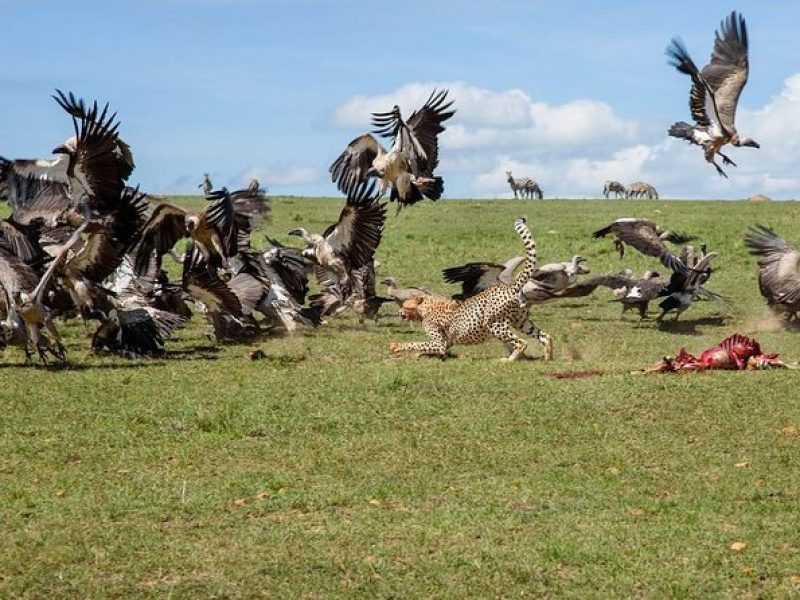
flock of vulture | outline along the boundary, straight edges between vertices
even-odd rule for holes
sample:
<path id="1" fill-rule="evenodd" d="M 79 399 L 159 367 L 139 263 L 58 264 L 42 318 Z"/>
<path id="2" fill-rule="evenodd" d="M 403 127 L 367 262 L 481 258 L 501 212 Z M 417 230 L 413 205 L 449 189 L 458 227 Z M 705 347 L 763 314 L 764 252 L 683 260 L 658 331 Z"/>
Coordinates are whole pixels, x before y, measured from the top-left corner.
<path id="1" fill-rule="evenodd" d="M 381 305 L 432 293 L 424 288 L 400 288 L 392 277 L 380 281 L 388 287 L 384 297 L 376 292 L 375 254 L 384 232 L 387 204 L 380 201 L 387 192 L 399 209 L 425 199 L 437 200 L 443 193 L 443 179 L 437 175 L 439 135 L 455 112 L 446 90 L 433 92 L 424 105 L 404 120 L 397 105 L 390 112 L 373 114 L 373 131 L 354 138 L 330 167 L 331 178 L 347 199 L 337 221 L 320 234 L 301 228 L 288 232 L 302 239 L 301 247 L 287 247 L 272 239 L 267 252 L 255 252 L 249 235 L 270 210 L 267 199 L 257 184 L 236 192 L 204 186 L 206 205 L 196 214 L 126 185 L 135 168 L 132 151 L 119 135 L 119 120 L 109 109 L 58 91 L 54 98 L 71 120 L 74 134 L 53 150 L 54 159 L 0 159 L 0 197 L 7 197 L 12 214 L 0 222 L 0 346 L 22 348 L 28 361 L 67 360 L 56 320 L 80 317 L 92 338 L 92 350 L 128 357 L 151 357 L 163 352 L 166 340 L 198 311 L 206 317 L 215 340 L 249 340 L 268 331 L 294 332 L 298 326 L 311 327 L 348 309 L 357 312 L 360 321 L 377 318 Z M 613 234 L 621 257 L 626 244 L 660 261 L 672 274 L 664 277 L 653 271 L 636 278 L 631 272 L 578 279 L 590 271 L 583 257 L 539 267 L 522 292 L 526 306 L 565 297 L 584 296 L 603 286 L 613 289 L 624 310 L 635 307 L 644 319 L 650 302 L 660 297 L 660 319 L 673 310 L 677 317 L 695 298 L 721 299 L 706 287 L 715 253 L 686 246 L 676 255 L 666 243 L 686 243 L 690 238 L 662 231 L 653 221 L 624 217 L 594 232 L 595 238 Z M 669 133 L 703 147 L 706 159 L 724 174 L 714 160 L 718 154 L 725 164 L 734 164 L 718 151 L 726 144 L 758 147 L 754 141 L 738 137 L 734 124 L 736 103 L 747 78 L 747 35 L 743 18 L 732 12 L 717 32 L 711 63 L 699 71 L 680 42 L 674 39 L 667 52 L 678 70 L 692 77 L 690 105 L 695 124 L 675 123 Z M 759 227 L 751 230 L 746 242 L 759 259 L 761 292 L 772 307 L 794 321 L 800 308 L 800 282 L 795 271 L 800 254 L 771 230 Z M 515 257 L 503 264 L 476 262 L 443 270 L 446 282 L 461 284 L 460 301 L 496 284 L 511 281 L 523 257 Z M 180 280 L 171 280 L 163 264 L 166 257 L 182 265 Z M 321 291 L 309 295 L 309 278 L 314 276 Z M 182 256 L 175 251 L 179 241 L 186 240 Z M 379 141 L 379 137 L 391 141 L 388 151 Z"/>

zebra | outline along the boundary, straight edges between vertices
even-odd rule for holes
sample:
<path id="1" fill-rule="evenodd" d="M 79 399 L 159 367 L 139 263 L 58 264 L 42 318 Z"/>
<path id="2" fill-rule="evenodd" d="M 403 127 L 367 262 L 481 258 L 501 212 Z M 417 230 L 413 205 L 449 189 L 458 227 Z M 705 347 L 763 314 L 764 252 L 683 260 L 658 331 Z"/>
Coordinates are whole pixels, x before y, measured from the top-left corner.
<path id="1" fill-rule="evenodd" d="M 603 194 L 607 200 L 612 193 L 616 198 L 622 197 L 623 198 L 627 197 L 628 191 L 623 184 L 617 181 L 610 180 L 606 180 L 604 184 Z"/>
<path id="2" fill-rule="evenodd" d="M 658 200 L 659 196 L 657 190 L 651 185 L 645 182 L 639 181 L 635 181 L 629 185 L 627 197 L 630 198 L 646 198 L 652 200 Z"/>
<path id="3" fill-rule="evenodd" d="M 535 180 L 529 179 L 526 185 L 525 191 L 531 198 L 536 199 L 543 199 L 543 193 L 538 183 Z"/>
<path id="4" fill-rule="evenodd" d="M 209 173 L 204 173 L 204 178 L 202 182 L 197 187 L 202 189 L 205 196 L 208 196 L 213 189 L 213 185 L 210 179 Z"/>
<path id="5" fill-rule="evenodd" d="M 511 171 L 506 171 L 507 176 L 507 180 L 514 194 L 515 199 L 520 198 L 542 198 L 542 192 L 537 182 L 529 178 L 514 178 Z"/>
<path id="6" fill-rule="evenodd" d="M 246 189 L 250 194 L 258 194 L 261 190 L 260 183 L 257 178 L 251 178 L 251 179 Z M 265 194 L 267 190 L 265 188 L 264 192 Z"/>

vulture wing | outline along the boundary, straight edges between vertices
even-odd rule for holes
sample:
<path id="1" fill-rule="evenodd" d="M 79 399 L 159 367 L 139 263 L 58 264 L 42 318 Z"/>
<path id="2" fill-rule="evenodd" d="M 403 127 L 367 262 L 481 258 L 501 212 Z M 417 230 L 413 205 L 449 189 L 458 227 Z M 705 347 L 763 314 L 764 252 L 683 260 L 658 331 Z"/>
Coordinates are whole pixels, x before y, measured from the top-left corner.
<path id="1" fill-rule="evenodd" d="M 674 38 L 667 49 L 667 54 L 671 59 L 670 64 L 681 72 L 690 76 L 692 81 L 692 87 L 690 92 L 689 105 L 692 116 L 698 126 L 710 127 L 709 134 L 715 137 L 722 134 L 725 130 L 722 125 L 714 91 L 710 84 L 706 81 L 689 55 L 687 50 L 680 39 Z"/>
<path id="2" fill-rule="evenodd" d="M 67 270 L 80 272 L 81 276 L 96 283 L 101 283 L 115 272 L 122 263 L 125 255 L 135 242 L 140 231 L 145 222 L 148 204 L 144 194 L 140 194 L 137 190 L 129 189 L 121 195 L 112 215 L 106 221 L 105 227 L 98 231 L 90 234 L 84 246 L 67 264 Z"/>
<path id="3" fill-rule="evenodd" d="M 387 152 L 371 134 L 366 133 L 351 141 L 339 157 L 334 161 L 329 170 L 333 181 L 341 192 L 347 194 L 357 185 L 367 180 L 369 171 L 372 167 L 374 159 Z"/>
<path id="4" fill-rule="evenodd" d="M 438 165 L 438 135 L 444 131 L 442 123 L 454 115 L 456 110 L 449 110 L 454 101 L 446 102 L 448 91 L 444 90 L 438 92 L 434 90 L 428 100 L 422 108 L 412 114 L 407 123 L 407 129 L 413 139 L 416 143 L 411 144 L 410 140 L 401 142 L 403 150 L 409 143 L 414 149 L 418 146 L 422 148 L 424 156 L 414 156 L 416 164 L 412 164 L 412 171 L 417 175 L 431 175 L 433 171 Z"/>
<path id="5" fill-rule="evenodd" d="M 450 283 L 460 283 L 462 287 L 461 299 L 466 299 L 492 286 L 496 285 L 500 282 L 499 275 L 507 268 L 503 264 L 480 262 L 472 262 L 460 266 L 447 268 L 442 271 L 445 282 Z"/>
<path id="6" fill-rule="evenodd" d="M 186 237 L 186 220 L 187 212 L 182 208 L 166 203 L 162 203 L 157 206 L 145 224 L 131 252 L 135 256 L 134 269 L 138 275 L 146 274 L 154 250 L 159 260 L 161 256 L 167 253 L 181 238 Z"/>
<path id="7" fill-rule="evenodd" d="M 225 313 L 238 317 L 243 316 L 242 307 L 239 299 L 233 291 L 220 279 L 215 270 L 210 269 L 202 259 L 202 255 L 191 241 L 187 245 L 183 268 L 183 286 L 185 291 L 195 299 L 206 305 L 209 311 Z"/>
<path id="8" fill-rule="evenodd" d="M 234 256 L 237 252 L 238 240 L 236 222 L 236 213 L 231 196 L 226 188 L 211 192 L 205 197 L 212 203 L 201 213 L 201 220 L 207 225 L 216 229 L 227 256 Z"/>
<path id="9" fill-rule="evenodd" d="M 720 24 L 720 29 L 715 32 L 715 41 L 710 63 L 702 69 L 701 76 L 713 92 L 718 114 L 722 125 L 728 132 L 735 132 L 735 115 L 739 97 L 747 81 L 749 72 L 748 55 L 748 41 L 746 25 L 743 17 L 734 11 Z"/>
<path id="10" fill-rule="evenodd" d="M 108 127 L 110 127 L 117 113 L 107 116 L 108 103 L 99 116 L 96 101 L 88 111 L 83 99 L 77 99 L 71 91 L 67 97 L 61 90 L 56 90 L 57 96 L 53 96 L 57 103 L 71 116 L 82 121 L 89 120 L 96 120 Z M 118 164 L 119 173 L 122 179 L 126 180 L 130 177 L 135 165 L 129 145 L 117 137 L 114 153 Z"/>
<path id="11" fill-rule="evenodd" d="M 39 278 L 32 268 L 23 261 L 17 256 L 0 248 L 0 286 L 3 292 L 9 301 L 17 292 L 31 292 L 37 285 Z"/>
<path id="12" fill-rule="evenodd" d="M 72 116 L 76 140 L 74 150 L 70 151 L 71 163 L 67 172 L 69 179 L 71 197 L 78 203 L 88 199 L 90 208 L 101 213 L 107 213 L 122 193 L 124 186 L 122 172 L 115 154 L 118 122 L 114 122 L 115 114 L 107 115 L 108 104 L 98 116 L 96 102 L 93 107 L 81 117 Z M 69 104 L 65 107 L 60 98 L 55 97 L 56 101 L 71 114 Z"/>
<path id="13" fill-rule="evenodd" d="M 433 170 L 438 164 L 438 134 L 445 131 L 441 124 L 456 112 L 448 110 L 453 102 L 447 102 L 447 89 L 439 92 L 434 90 L 422 108 L 414 112 L 407 122 L 404 122 L 397 106 L 387 113 L 373 113 L 374 132 L 384 137 L 393 138 L 395 148 L 403 152 L 409 161 L 411 172 L 416 176 L 430 176 Z"/>
<path id="14" fill-rule="evenodd" d="M 365 182 L 358 186 L 348 194 L 347 202 L 340 215 L 338 222 L 330 227 L 324 232 L 323 237 L 334 253 L 348 260 L 350 268 L 354 270 L 363 266 L 371 260 L 381 240 L 386 216 L 386 205 L 378 202 L 374 181 L 370 185 Z"/>
<path id="15" fill-rule="evenodd" d="M 757 256 L 760 273 L 759 280 L 763 295 L 777 300 L 782 295 L 794 293 L 800 289 L 800 277 L 798 277 L 797 268 L 800 261 L 800 253 L 797 249 L 781 238 L 771 229 L 761 226 L 754 226 L 748 233 L 745 239 L 745 243 L 753 255 Z"/>

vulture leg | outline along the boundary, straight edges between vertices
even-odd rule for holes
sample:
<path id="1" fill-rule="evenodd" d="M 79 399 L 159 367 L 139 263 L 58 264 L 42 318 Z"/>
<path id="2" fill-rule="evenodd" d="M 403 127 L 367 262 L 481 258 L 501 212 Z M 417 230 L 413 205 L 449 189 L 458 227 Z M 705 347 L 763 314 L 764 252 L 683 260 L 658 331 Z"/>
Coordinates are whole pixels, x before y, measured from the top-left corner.
<path id="1" fill-rule="evenodd" d="M 614 245 L 617 250 L 618 250 L 620 258 L 621 260 L 624 256 L 624 244 L 619 238 L 615 238 Z"/>
<path id="2" fill-rule="evenodd" d="M 719 151 L 717 154 L 721 157 L 724 165 L 729 166 L 737 167 L 736 163 L 735 163 L 728 157 Z"/>
<path id="3" fill-rule="evenodd" d="M 714 160 L 710 161 L 714 166 L 719 174 L 727 179 L 728 177 L 727 175 Z"/>
<path id="4" fill-rule="evenodd" d="M 60 360 L 65 363 L 66 359 L 66 350 L 62 343 L 62 339 L 59 333 L 50 319 L 48 319 L 45 324 L 46 328 L 52 335 L 55 341 L 56 345 L 56 350 L 51 352 Z"/>

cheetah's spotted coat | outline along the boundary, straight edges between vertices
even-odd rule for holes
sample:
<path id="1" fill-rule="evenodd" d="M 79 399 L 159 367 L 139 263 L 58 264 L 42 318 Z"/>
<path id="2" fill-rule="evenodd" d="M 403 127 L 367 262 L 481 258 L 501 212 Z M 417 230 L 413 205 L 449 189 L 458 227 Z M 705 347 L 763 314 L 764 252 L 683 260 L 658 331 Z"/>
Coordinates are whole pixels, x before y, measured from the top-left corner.
<path id="1" fill-rule="evenodd" d="M 413 297 L 404 302 L 400 312 L 404 318 L 422 321 L 428 338 L 426 342 L 390 343 L 390 352 L 413 351 L 423 355 L 445 356 L 449 347 L 456 344 L 477 344 L 493 337 L 503 342 L 509 350 L 508 362 L 515 360 L 524 353 L 528 343 L 516 335 L 512 328 L 517 328 L 527 335 L 535 338 L 545 347 L 545 359 L 552 359 L 552 339 L 548 334 L 538 329 L 530 320 L 529 311 L 521 295 L 522 286 L 531 279 L 536 267 L 536 245 L 524 219 L 520 217 L 515 220 L 514 227 L 525 245 L 526 259 L 522 270 L 511 284 L 498 284 L 468 299 L 462 303 L 438 297 L 424 296 Z"/>

